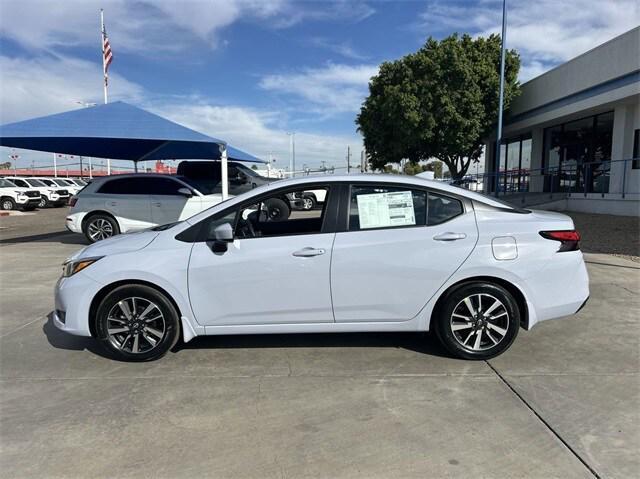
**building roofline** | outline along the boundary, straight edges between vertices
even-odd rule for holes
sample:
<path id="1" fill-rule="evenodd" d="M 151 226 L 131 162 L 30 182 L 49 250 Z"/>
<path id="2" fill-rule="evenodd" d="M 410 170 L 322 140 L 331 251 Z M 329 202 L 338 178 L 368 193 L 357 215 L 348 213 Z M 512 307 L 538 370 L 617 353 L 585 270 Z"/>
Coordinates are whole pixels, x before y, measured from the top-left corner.
<path id="1" fill-rule="evenodd" d="M 564 66 L 572 63 L 578 60 L 582 57 L 588 55 L 597 50 L 615 41 L 624 36 L 629 34 L 635 30 L 640 31 L 640 26 L 637 26 L 598 45 L 566 61 L 555 66 L 541 74 L 533 78 L 532 78 L 521 84 L 521 88 L 528 84 L 554 72 Z"/>

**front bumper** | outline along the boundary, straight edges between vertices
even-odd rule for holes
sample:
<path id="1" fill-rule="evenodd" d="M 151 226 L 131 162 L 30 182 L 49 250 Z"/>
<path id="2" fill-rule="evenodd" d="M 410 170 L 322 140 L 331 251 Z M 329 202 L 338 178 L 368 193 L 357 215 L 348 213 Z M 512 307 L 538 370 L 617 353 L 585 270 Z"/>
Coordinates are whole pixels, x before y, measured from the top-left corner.
<path id="1" fill-rule="evenodd" d="M 81 336 L 91 336 L 89 324 L 89 313 L 92 300 L 102 287 L 102 285 L 81 272 L 67 278 L 60 277 L 55 286 L 54 291 L 55 305 L 53 317 L 53 323 L 57 328 L 70 334 Z"/>

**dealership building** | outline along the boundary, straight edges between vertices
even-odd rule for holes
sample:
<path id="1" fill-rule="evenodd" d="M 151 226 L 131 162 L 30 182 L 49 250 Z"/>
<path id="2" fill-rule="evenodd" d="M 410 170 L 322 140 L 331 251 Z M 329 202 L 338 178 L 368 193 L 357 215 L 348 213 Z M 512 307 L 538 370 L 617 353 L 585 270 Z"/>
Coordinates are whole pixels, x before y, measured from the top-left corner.
<path id="1" fill-rule="evenodd" d="M 484 189 L 528 203 L 546 203 L 558 209 L 625 215 L 640 215 L 640 26 L 615 38 L 523 84 L 520 96 L 514 100 L 504 122 L 499 168 L 499 174 L 495 175 L 495 138 L 487 143 L 487 172 Z"/>

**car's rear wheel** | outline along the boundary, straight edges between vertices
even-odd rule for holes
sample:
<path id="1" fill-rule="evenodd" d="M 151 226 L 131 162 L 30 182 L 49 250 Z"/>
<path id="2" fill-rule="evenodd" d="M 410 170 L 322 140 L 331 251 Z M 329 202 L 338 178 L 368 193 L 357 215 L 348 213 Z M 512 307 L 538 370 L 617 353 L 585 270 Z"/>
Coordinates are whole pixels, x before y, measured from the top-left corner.
<path id="1" fill-rule="evenodd" d="M 502 353 L 510 347 L 517 335 L 520 323 L 520 313 L 517 303 L 511 294 L 501 286 L 490 283 L 474 282 L 462 286 L 454 290 L 446 297 L 435 318 L 435 329 L 438 337 L 447 350 L 457 357 L 468 359 L 489 359 Z"/>
<path id="2" fill-rule="evenodd" d="M 7 197 L 2 199 L 0 202 L 0 206 L 2 210 L 13 210 L 16 208 L 16 204 L 14 200 L 11 198 Z"/>
<path id="3" fill-rule="evenodd" d="M 97 338 L 103 347 L 109 354 L 117 359 L 129 361 L 146 361 L 156 359 L 162 356 L 175 345 L 179 337 L 180 325 L 178 312 L 171 302 L 166 296 L 155 289 L 144 285 L 125 285 L 115 289 L 104 298 L 98 308 L 96 318 L 96 326 Z"/>
<path id="4" fill-rule="evenodd" d="M 118 225 L 114 218 L 105 214 L 94 214 L 84 221 L 83 230 L 85 236 L 90 243 L 94 243 L 101 240 L 111 237 L 120 233 Z"/>

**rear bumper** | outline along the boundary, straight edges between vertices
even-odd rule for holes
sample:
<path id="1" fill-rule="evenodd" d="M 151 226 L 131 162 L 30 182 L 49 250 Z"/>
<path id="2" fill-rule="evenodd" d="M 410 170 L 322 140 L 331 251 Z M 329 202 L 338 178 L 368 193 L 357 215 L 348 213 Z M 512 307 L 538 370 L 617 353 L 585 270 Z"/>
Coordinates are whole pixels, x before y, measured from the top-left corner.
<path id="1" fill-rule="evenodd" d="M 70 231 L 76 233 L 82 233 L 82 221 L 86 213 L 74 213 L 67 216 L 65 220 L 65 227 Z"/>
<path id="2" fill-rule="evenodd" d="M 585 305 L 590 295 L 587 269 L 580 251 L 556 253 L 548 265 L 535 275 L 527 280 L 527 286 L 530 294 L 529 301 L 530 316 L 529 321 L 529 328 L 541 321 L 574 315 Z"/>

